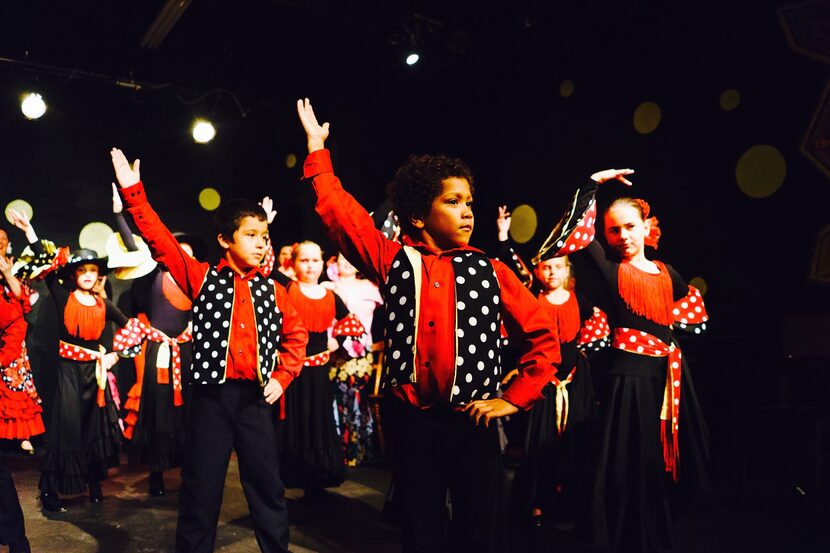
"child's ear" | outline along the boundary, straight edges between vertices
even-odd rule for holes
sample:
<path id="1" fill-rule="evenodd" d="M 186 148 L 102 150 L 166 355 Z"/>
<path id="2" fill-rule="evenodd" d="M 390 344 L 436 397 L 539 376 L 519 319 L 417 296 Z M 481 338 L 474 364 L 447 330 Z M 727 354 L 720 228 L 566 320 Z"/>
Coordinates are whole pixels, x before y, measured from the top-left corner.
<path id="1" fill-rule="evenodd" d="M 225 239 L 225 238 L 222 234 L 218 234 L 217 236 L 217 240 L 223 250 L 227 250 L 230 246 L 230 242 Z"/>
<path id="2" fill-rule="evenodd" d="M 412 216 L 411 218 L 410 216 L 410 222 L 414 228 L 419 229 L 423 229 L 424 227 L 424 220 L 421 218 L 416 216 Z"/>

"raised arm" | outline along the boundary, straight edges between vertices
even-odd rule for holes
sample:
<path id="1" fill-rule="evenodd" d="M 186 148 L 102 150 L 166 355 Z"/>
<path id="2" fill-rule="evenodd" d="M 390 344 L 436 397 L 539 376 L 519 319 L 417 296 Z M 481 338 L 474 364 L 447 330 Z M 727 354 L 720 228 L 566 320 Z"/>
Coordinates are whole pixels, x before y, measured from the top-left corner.
<path id="1" fill-rule="evenodd" d="M 388 268 L 401 247 L 399 243 L 389 240 L 376 228 L 370 215 L 351 195 L 344 190 L 339 180 L 334 174 L 328 150 L 323 149 L 325 141 L 329 134 L 329 123 L 319 124 L 308 99 L 298 102 L 297 107 L 299 116 L 307 135 L 309 154 L 304 165 L 304 179 L 312 179 L 317 198 L 316 210 L 322 219 L 330 238 L 337 243 L 338 248 L 353 265 L 368 278 L 378 284 L 385 280 Z"/>
<path id="2" fill-rule="evenodd" d="M 12 271 L 13 263 L 0 252 L 0 272 L 13 296 L 18 299 L 22 298 L 23 294 L 23 290 L 19 281 L 14 275 Z"/>
<path id="3" fill-rule="evenodd" d="M 14 226 L 23 231 L 32 250 L 37 255 L 45 255 L 44 245 L 39 239 L 31 223 L 26 215 L 12 210 L 8 210 L 8 214 L 11 221 Z M 57 282 L 57 271 L 50 271 L 44 279 L 53 297 L 54 301 L 58 302 L 68 294 L 67 290 Z"/>
<path id="4" fill-rule="evenodd" d="M 132 167 L 128 162 L 126 157 L 120 149 L 113 148 L 111 152 L 112 161 L 125 205 L 132 216 L 140 235 L 144 238 L 152 253 L 155 260 L 165 266 L 181 290 L 192 300 L 196 298 L 209 266 L 190 257 L 181 247 L 176 239 L 162 222 L 147 200 L 139 172 L 140 160 L 136 159 Z"/>
<path id="5" fill-rule="evenodd" d="M 118 231 L 128 251 L 137 251 L 138 248 L 134 240 L 133 235 L 128 225 L 123 213 L 123 204 L 117 187 L 115 183 L 112 183 L 112 207 Z"/>

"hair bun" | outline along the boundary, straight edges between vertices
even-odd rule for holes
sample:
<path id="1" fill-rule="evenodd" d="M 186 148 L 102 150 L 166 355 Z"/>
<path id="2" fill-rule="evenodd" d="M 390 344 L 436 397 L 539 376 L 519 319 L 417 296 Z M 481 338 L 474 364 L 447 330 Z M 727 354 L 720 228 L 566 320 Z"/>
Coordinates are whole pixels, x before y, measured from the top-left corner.
<path id="1" fill-rule="evenodd" d="M 648 203 L 644 200 L 640 198 L 635 198 L 634 200 L 640 207 L 643 213 L 643 218 L 644 220 L 648 218 L 650 213 L 650 207 Z"/>

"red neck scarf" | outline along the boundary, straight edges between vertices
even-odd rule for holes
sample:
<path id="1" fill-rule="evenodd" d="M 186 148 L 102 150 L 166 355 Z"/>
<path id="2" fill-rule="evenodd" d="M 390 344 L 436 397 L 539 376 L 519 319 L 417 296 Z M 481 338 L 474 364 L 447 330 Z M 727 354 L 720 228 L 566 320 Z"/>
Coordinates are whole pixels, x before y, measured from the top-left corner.
<path id="1" fill-rule="evenodd" d="M 104 329 L 106 321 L 106 309 L 103 300 L 99 297 L 94 295 L 96 304 L 92 306 L 87 306 L 83 304 L 78 300 L 73 291 L 69 296 L 64 312 L 64 324 L 70 335 L 86 340 L 97 340 L 101 335 Z"/>
<path id="2" fill-rule="evenodd" d="M 619 265 L 618 276 L 618 285 L 619 293 L 630 310 L 636 314 L 659 324 L 667 326 L 671 325 L 674 319 L 672 312 L 673 304 L 672 285 L 671 278 L 665 265 L 658 261 L 654 261 L 660 270 L 660 274 L 651 274 L 641 270 L 630 263 L 624 262 Z"/>

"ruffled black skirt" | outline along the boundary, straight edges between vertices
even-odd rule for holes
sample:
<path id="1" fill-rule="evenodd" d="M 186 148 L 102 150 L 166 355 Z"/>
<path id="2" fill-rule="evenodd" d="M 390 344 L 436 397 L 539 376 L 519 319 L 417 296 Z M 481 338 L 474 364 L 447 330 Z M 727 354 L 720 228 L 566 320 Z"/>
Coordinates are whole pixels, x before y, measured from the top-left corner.
<path id="1" fill-rule="evenodd" d="M 42 491 L 55 491 L 65 494 L 76 494 L 85 492 L 88 484 L 106 480 L 108 468 L 118 465 L 121 434 L 118 413 L 107 383 L 105 390 L 105 407 L 99 407 L 97 403 L 98 386 L 95 379 L 95 362 L 79 362 L 60 359 L 58 366 L 57 387 L 47 430 L 46 449 L 42 463 L 39 487 Z"/>
<path id="2" fill-rule="evenodd" d="M 344 482 L 345 466 L 343 445 L 336 428 L 334 413 L 334 394 L 329 376 L 330 364 L 321 366 L 304 367 L 301 373 L 288 387 L 284 395 L 285 419 L 278 422 L 277 428 L 280 462 L 280 474 L 286 487 L 297 487 L 312 490 L 336 486 Z"/>

